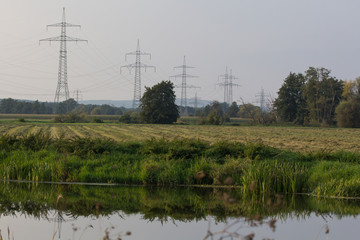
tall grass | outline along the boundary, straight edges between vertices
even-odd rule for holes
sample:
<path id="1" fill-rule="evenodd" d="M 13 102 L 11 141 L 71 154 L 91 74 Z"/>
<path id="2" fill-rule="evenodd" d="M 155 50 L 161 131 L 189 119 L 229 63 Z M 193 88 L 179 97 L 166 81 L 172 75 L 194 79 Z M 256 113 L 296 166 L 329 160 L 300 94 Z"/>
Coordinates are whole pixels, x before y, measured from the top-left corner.
<path id="1" fill-rule="evenodd" d="M 260 142 L 242 144 L 238 143 L 221 141 L 213 144 L 195 139 L 150 139 L 144 142 L 116 142 L 109 139 L 74 138 L 70 139 L 62 137 L 53 138 L 42 132 L 39 132 L 18 137 L 4 135 L 0 137 L 0 178 L 6 180 L 50 181 L 116 183 L 158 185 L 198 184 L 215 185 L 230 185 L 240 187 L 243 193 L 248 195 L 259 194 L 311 192 L 318 195 L 347 196 L 360 196 L 360 153 L 338 152 L 332 153 L 328 151 L 301 153 L 281 150 L 267 146 Z"/>

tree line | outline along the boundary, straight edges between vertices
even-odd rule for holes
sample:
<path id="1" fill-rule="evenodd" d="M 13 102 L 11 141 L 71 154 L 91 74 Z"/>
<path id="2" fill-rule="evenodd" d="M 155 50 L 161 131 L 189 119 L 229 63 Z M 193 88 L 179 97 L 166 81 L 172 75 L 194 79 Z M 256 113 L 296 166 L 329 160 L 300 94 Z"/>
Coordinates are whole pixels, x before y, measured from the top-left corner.
<path id="1" fill-rule="evenodd" d="M 59 103 L 58 104 L 54 103 L 34 101 L 27 101 L 17 100 L 10 98 L 0 100 L 0 113 L 7 114 L 65 114 L 69 112 L 80 112 L 85 113 L 91 115 L 119 115 L 123 114 L 127 109 L 123 107 L 119 107 L 111 106 L 106 104 L 100 105 L 94 105 L 90 104 L 86 105 L 77 103 L 74 99 L 70 99 Z"/>
<path id="2" fill-rule="evenodd" d="M 91 115 L 122 115 L 119 122 L 130 123 L 175 123 L 180 116 L 179 112 L 185 110 L 192 116 L 200 117 L 200 124 L 213 124 L 217 125 L 229 122 L 231 118 L 236 117 L 252 119 L 253 123 L 264 124 L 287 122 L 302 125 L 332 126 L 336 124 L 341 127 L 360 127 L 360 78 L 347 81 L 340 80 L 331 75 L 331 70 L 311 67 L 303 73 L 291 73 L 287 76 L 278 92 L 278 97 L 270 103 L 266 110 L 252 104 L 243 102 L 239 106 L 235 101 L 231 105 L 214 101 L 202 108 L 180 107 L 175 104 L 176 97 L 173 83 L 169 81 L 163 81 L 151 87 L 146 87 L 139 109 L 132 109 L 120 108 L 108 105 L 86 105 L 77 103 L 73 98 L 57 104 L 37 101 L 32 102 L 15 100 L 10 98 L 1 100 L 0 105 L 0 113 L 27 114 L 65 114 L 71 112 L 83 113 Z"/>
<path id="3" fill-rule="evenodd" d="M 328 126 L 336 124 L 341 127 L 360 127 L 360 79 L 346 81 L 340 80 L 330 74 L 330 70 L 323 68 L 317 68 L 311 67 L 304 73 L 291 73 L 285 78 L 284 82 L 278 92 L 278 96 L 275 100 L 273 105 L 275 112 L 281 121 L 286 122 L 292 122 L 301 125 L 307 125 L 312 124 Z"/>

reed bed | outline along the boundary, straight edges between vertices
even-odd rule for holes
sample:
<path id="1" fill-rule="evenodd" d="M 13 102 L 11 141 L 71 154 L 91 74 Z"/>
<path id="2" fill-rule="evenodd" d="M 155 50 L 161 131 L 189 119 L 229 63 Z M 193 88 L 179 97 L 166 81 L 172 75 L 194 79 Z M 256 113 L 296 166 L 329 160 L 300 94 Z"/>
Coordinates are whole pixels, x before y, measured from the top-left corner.
<path id="1" fill-rule="evenodd" d="M 355 152 L 331 152 L 327 151 L 293 152 L 270 147 L 261 142 L 244 143 L 221 141 L 213 143 L 205 141 L 190 139 L 176 139 L 154 138 L 144 141 L 133 142 L 129 141 L 119 142 L 106 138 L 83 138 L 77 137 L 69 138 L 62 136 L 55 138 L 48 132 L 37 131 L 24 136 L 4 135 L 0 136 L 0 178 L 6 180 L 73 182 L 134 184 L 155 185 L 227 185 L 240 188 L 244 195 L 269 195 L 277 193 L 312 193 L 318 195 L 342 197 L 360 197 L 360 154 Z"/>

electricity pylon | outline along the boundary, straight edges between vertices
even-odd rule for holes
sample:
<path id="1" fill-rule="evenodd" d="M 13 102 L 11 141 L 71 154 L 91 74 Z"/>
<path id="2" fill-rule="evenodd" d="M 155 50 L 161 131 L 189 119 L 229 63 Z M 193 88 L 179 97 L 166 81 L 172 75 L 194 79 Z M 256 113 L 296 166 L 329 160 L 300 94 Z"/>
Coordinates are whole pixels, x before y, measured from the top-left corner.
<path id="1" fill-rule="evenodd" d="M 78 104 L 81 99 L 82 101 L 82 94 L 81 90 L 77 89 L 74 91 L 74 97 L 73 97 Z"/>
<path id="2" fill-rule="evenodd" d="M 270 97 L 269 96 L 269 94 L 265 94 L 265 92 L 263 88 L 262 87 L 260 92 L 261 93 L 259 93 L 255 95 L 257 99 L 257 103 L 260 103 L 260 108 L 262 111 L 266 111 L 267 110 L 266 107 L 266 98 Z"/>
<path id="3" fill-rule="evenodd" d="M 238 87 L 242 85 L 240 85 L 233 82 L 233 80 L 236 80 L 240 78 L 235 77 L 237 76 L 232 75 L 232 68 L 230 71 L 229 80 L 229 84 L 228 93 L 229 91 L 228 95 L 229 105 L 233 103 L 233 88 L 234 86 Z"/>
<path id="4" fill-rule="evenodd" d="M 218 85 L 222 87 L 224 87 L 224 103 L 228 103 L 229 105 L 232 103 L 233 99 L 233 86 L 240 86 L 239 84 L 235 84 L 232 80 L 239 79 L 233 75 L 232 74 L 232 70 L 230 70 L 230 74 L 228 73 L 228 69 L 226 66 L 225 74 L 219 76 L 219 80 L 223 80 L 224 81 L 218 84 Z"/>
<path id="5" fill-rule="evenodd" d="M 67 47 L 66 42 L 87 42 L 87 40 L 76 38 L 70 37 L 66 35 L 66 27 L 77 27 L 81 28 L 82 26 L 69 23 L 66 22 L 65 15 L 65 8 L 63 8 L 62 22 L 54 24 L 48 25 L 46 27 L 61 27 L 61 35 L 56 37 L 49 38 L 40 40 L 40 42 L 44 41 L 53 42 L 60 42 L 59 66 L 58 75 L 58 81 L 54 101 L 56 103 L 70 99 L 69 93 L 67 73 Z"/>
<path id="6" fill-rule="evenodd" d="M 135 68 L 134 91 L 133 104 L 133 108 L 135 109 L 140 106 L 141 92 L 141 68 L 145 68 L 145 72 L 147 68 L 154 68 L 155 72 L 156 71 L 156 67 L 155 66 L 151 66 L 141 63 L 141 55 L 147 55 L 151 58 L 151 54 L 149 53 L 141 52 L 140 50 L 139 39 L 137 42 L 137 50 L 134 52 L 127 53 L 125 56 L 125 61 L 127 60 L 127 56 L 130 55 L 136 55 L 136 62 L 128 65 L 120 66 L 120 70 L 125 67 L 129 69 L 130 73 L 132 68 Z"/>
<path id="7" fill-rule="evenodd" d="M 187 65 L 186 64 L 186 58 L 184 55 L 183 64 L 183 65 L 175 67 L 173 68 L 182 68 L 182 74 L 178 74 L 173 76 L 170 76 L 170 78 L 176 78 L 180 77 L 182 78 L 181 91 L 181 105 L 179 106 L 183 107 L 184 111 L 182 114 L 182 115 L 186 116 L 187 114 L 186 110 L 187 104 L 187 88 L 190 88 L 190 86 L 187 86 L 187 78 L 196 78 L 199 76 L 195 76 L 187 74 L 186 69 L 189 68 L 195 68 Z M 192 88 L 194 87 L 192 86 L 191 86 Z"/>
<path id="8" fill-rule="evenodd" d="M 190 101 L 190 104 L 193 104 L 194 108 L 197 109 L 199 104 L 198 100 L 199 101 L 198 95 L 197 97 L 197 92 L 195 92 L 195 94 L 194 98 L 190 99 L 193 101 Z"/>

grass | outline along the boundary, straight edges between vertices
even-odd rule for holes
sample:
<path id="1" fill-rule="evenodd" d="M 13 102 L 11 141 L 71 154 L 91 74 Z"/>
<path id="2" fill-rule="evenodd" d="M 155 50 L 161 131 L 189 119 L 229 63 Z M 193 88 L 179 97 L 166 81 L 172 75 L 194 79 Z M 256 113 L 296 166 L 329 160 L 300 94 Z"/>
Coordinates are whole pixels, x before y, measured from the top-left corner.
<path id="1" fill-rule="evenodd" d="M 322 128 L 299 127 L 253 126 L 208 126 L 186 125 L 146 125 L 116 124 L 107 122 L 103 123 L 69 124 L 57 124 L 49 122 L 44 123 L 32 122 L 25 117 L 26 122 L 8 121 L 0 123 L 0 134 L 17 135 L 15 136 L 25 135 L 31 132 L 42 130 L 49 133 L 54 137 L 58 137 L 62 135 L 68 138 L 80 137 L 99 138 L 106 137 L 118 142 L 127 141 L 145 141 L 151 138 L 162 139 L 160 138 L 173 139 L 196 139 L 213 143 L 221 141 L 227 141 L 244 143 L 251 142 L 261 142 L 268 146 L 294 151 L 307 152 L 309 153 L 314 152 L 318 153 L 322 151 L 333 153 L 342 151 L 351 152 L 360 152 L 360 129 Z"/>
<path id="2" fill-rule="evenodd" d="M 24 136 L 4 135 L 0 136 L 0 178 L 6 180 L 78 182 L 162 185 L 229 185 L 238 187 L 244 195 L 269 195 L 277 193 L 312 193 L 319 196 L 323 195 L 341 197 L 360 197 L 360 153 L 317 151 L 301 153 L 270 147 L 261 142 L 244 143 L 221 141 L 214 143 L 200 140 L 188 139 L 180 139 L 152 138 L 145 141 L 127 141 L 119 142 L 106 138 L 83 138 L 77 137 L 71 138 L 65 137 L 53 138 L 48 131 L 37 131 Z"/>

